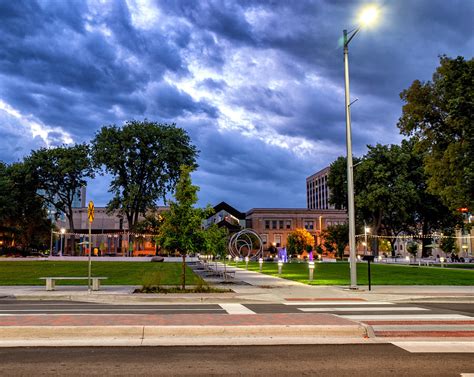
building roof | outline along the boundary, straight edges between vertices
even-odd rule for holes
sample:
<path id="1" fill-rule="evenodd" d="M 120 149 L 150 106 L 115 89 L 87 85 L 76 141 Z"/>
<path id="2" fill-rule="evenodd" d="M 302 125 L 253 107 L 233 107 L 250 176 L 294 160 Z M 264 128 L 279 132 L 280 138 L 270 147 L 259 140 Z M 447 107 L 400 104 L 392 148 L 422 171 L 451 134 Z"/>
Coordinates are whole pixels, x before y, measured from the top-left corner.
<path id="1" fill-rule="evenodd" d="M 253 208 L 246 212 L 246 217 L 254 213 L 259 213 L 257 212 L 266 213 L 271 213 L 292 214 L 305 214 L 328 215 L 337 215 L 346 214 L 346 210 L 326 209 L 318 209 L 296 208 Z"/>
<path id="2" fill-rule="evenodd" d="M 223 201 L 224 202 L 221 202 L 215 206 L 213 208 L 215 212 L 216 213 L 222 210 L 223 210 L 240 220 L 244 220 L 246 216 L 246 214 L 244 213 L 239 211 L 227 203 Z"/>
<path id="3" fill-rule="evenodd" d="M 310 176 L 306 178 L 307 181 L 319 176 L 328 174 L 330 170 L 330 166 L 328 166 L 318 171 Z"/>

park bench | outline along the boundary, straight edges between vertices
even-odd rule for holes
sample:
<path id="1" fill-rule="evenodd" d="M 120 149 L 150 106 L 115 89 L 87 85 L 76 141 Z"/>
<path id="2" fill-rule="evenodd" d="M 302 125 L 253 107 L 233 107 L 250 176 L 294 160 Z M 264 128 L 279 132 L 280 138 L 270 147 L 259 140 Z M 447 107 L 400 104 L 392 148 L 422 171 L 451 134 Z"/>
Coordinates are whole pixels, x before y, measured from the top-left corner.
<path id="1" fill-rule="evenodd" d="M 58 280 L 88 280 L 88 277 L 41 277 L 40 280 L 45 280 L 46 282 L 46 291 L 54 291 L 55 289 L 55 282 Z M 92 285 L 92 290 L 95 291 L 99 291 L 100 289 L 100 280 L 104 280 L 108 278 L 106 277 L 91 277 Z"/>

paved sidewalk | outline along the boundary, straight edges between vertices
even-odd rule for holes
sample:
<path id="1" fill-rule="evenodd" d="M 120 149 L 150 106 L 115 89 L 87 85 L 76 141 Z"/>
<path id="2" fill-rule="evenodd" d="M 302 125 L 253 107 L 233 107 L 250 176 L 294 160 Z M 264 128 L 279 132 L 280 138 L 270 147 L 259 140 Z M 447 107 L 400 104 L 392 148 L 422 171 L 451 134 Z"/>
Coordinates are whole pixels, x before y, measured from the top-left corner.
<path id="1" fill-rule="evenodd" d="M 223 280 L 218 280 L 216 286 L 225 289 L 230 289 L 234 292 L 206 294 L 132 294 L 137 286 L 112 286 L 102 285 L 101 291 L 88 293 L 86 286 L 64 286 L 58 285 L 56 291 L 46 292 L 44 286 L 0 286 L 0 297 L 13 297 L 19 299 L 29 299 L 45 300 L 50 299 L 100 302 L 113 303 L 141 303 L 145 302 L 178 303 L 253 303 L 257 302 L 278 303 L 290 300 L 307 301 L 322 299 L 342 300 L 355 299 L 371 301 L 446 301 L 460 301 L 474 303 L 474 286 L 372 286 L 372 291 L 368 291 L 367 286 L 360 286 L 358 290 L 350 290 L 344 286 L 329 286 L 309 285 L 235 267 L 227 267 L 228 270 L 235 271 L 235 278 L 227 284 L 221 284 Z M 218 270 L 224 270 L 224 264 L 217 263 Z M 215 269 L 215 264 L 211 263 L 210 267 Z"/>

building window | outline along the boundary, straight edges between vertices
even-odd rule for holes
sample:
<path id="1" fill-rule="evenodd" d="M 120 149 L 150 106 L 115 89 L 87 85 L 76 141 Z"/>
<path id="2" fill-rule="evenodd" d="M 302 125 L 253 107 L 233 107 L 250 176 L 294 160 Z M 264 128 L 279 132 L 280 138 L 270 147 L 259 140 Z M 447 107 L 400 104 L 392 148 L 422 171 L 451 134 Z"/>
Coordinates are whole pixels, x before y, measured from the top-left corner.
<path id="1" fill-rule="evenodd" d="M 314 228 L 314 221 L 304 221 L 304 226 L 306 230 L 313 230 Z"/>
<path id="2" fill-rule="evenodd" d="M 277 220 L 272 220 L 272 229 L 277 229 Z"/>
<path id="3" fill-rule="evenodd" d="M 262 242 L 264 245 L 267 244 L 267 234 L 262 234 L 261 236 Z"/>
<path id="4" fill-rule="evenodd" d="M 265 220 L 265 229 L 270 229 L 270 221 L 269 220 Z"/>
<path id="5" fill-rule="evenodd" d="M 287 220 L 285 221 L 286 227 L 286 229 L 291 229 L 291 220 Z"/>
<path id="6" fill-rule="evenodd" d="M 277 234 L 275 234 L 274 237 L 274 242 L 276 247 L 280 247 L 281 245 L 281 235 Z"/>
<path id="7" fill-rule="evenodd" d="M 284 221 L 283 220 L 279 220 L 279 229 L 284 229 Z"/>

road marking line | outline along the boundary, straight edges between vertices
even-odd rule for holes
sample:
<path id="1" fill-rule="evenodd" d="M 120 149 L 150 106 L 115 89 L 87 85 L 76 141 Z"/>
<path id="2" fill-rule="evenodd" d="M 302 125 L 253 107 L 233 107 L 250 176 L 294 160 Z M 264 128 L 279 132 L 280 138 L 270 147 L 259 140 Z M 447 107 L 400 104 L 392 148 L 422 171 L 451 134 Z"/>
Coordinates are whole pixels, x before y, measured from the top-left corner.
<path id="1" fill-rule="evenodd" d="M 296 308 L 304 312 L 327 312 L 331 311 L 338 312 L 359 312 L 380 311 L 387 311 L 391 312 L 396 311 L 428 311 L 429 309 L 414 307 L 369 307 L 371 308 L 363 307 L 345 307 L 341 308 Z"/>
<path id="2" fill-rule="evenodd" d="M 381 314 L 377 315 L 339 315 L 340 317 L 348 319 L 359 320 L 395 320 L 418 319 L 427 319 L 425 320 L 434 319 L 447 319 L 451 320 L 464 319 L 469 318 L 467 319 L 473 318 L 467 316 L 455 314 L 408 314 L 390 315 Z"/>
<path id="3" fill-rule="evenodd" d="M 461 375 L 459 376 L 464 377 L 474 377 L 474 373 L 461 373 Z"/>
<path id="4" fill-rule="evenodd" d="M 384 332 L 387 331 L 447 331 L 445 332 L 454 331 L 474 331 L 474 326 L 464 325 L 460 325 L 455 322 L 451 325 L 432 325 L 428 322 L 424 324 L 407 325 L 403 324 L 399 325 L 373 325 L 372 327 L 375 332 L 380 331 Z"/>
<path id="5" fill-rule="evenodd" d="M 243 305 L 242 304 L 234 303 L 228 303 L 226 304 L 218 304 L 220 305 L 222 309 L 226 310 L 228 314 L 245 314 L 249 315 L 252 314 L 256 314 L 255 312 L 249 309 Z"/>
<path id="6" fill-rule="evenodd" d="M 406 342 L 392 342 L 392 344 L 407 351 L 411 353 L 474 353 L 474 342 L 460 342 L 456 341 L 448 342 L 443 342 L 438 341 L 434 342 L 426 342 L 420 341 Z"/>
<path id="7" fill-rule="evenodd" d="M 26 309 L 22 310 L 20 309 L 4 310 L 0 310 L 0 315 L 2 311 L 3 312 L 14 313 L 22 312 L 20 313 L 28 312 L 32 312 L 32 314 L 36 314 L 38 312 L 101 312 L 122 312 L 151 311 L 222 311 L 222 309 L 216 308 L 160 308 L 156 309 L 152 308 L 136 308 L 138 309 L 130 308 L 115 308 L 99 309 L 95 309 L 89 308 L 91 309 Z"/>
<path id="8" fill-rule="evenodd" d="M 325 301 L 312 302 L 300 301 L 297 301 L 293 302 L 283 302 L 282 304 L 290 306 L 302 306 L 300 305 L 310 306 L 333 305 L 333 306 L 348 305 L 355 305 L 359 306 L 368 305 L 394 305 L 394 303 L 388 302 L 369 302 L 351 301 L 353 302 L 347 301 L 343 302 Z"/>

